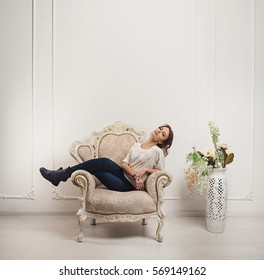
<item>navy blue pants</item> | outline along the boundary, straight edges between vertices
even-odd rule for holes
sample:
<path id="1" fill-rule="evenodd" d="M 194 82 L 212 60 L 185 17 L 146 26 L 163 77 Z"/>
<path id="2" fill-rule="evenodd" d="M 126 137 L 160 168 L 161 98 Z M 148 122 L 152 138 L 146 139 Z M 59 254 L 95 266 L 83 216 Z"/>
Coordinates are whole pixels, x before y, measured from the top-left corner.
<path id="1" fill-rule="evenodd" d="M 92 159 L 76 165 L 72 167 L 71 168 L 72 173 L 73 172 L 77 170 L 84 170 L 89 172 L 95 176 L 99 181 L 109 189 L 112 190 L 123 192 L 135 190 L 134 186 L 128 181 L 124 175 L 123 170 L 118 164 L 111 160 L 107 158 L 95 158 L 97 159 Z"/>

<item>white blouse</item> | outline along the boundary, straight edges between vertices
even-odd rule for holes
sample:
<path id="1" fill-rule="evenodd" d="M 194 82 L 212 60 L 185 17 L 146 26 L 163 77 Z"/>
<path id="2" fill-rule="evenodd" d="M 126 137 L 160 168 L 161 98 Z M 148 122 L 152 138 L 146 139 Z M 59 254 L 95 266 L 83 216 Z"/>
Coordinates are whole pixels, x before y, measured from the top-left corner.
<path id="1" fill-rule="evenodd" d="M 144 167 L 149 168 L 155 169 L 164 170 L 165 166 L 165 160 L 163 152 L 158 146 L 153 146 L 152 148 L 148 149 L 144 149 L 141 147 L 142 143 L 135 143 L 131 148 L 123 161 L 124 162 L 128 163 L 132 169 L 137 170 L 144 168 Z M 133 177 L 125 172 L 124 173 L 125 177 L 128 179 L 131 184 L 135 186 L 135 181 Z M 142 176 L 142 180 L 145 181 L 149 174 L 145 174 Z"/>

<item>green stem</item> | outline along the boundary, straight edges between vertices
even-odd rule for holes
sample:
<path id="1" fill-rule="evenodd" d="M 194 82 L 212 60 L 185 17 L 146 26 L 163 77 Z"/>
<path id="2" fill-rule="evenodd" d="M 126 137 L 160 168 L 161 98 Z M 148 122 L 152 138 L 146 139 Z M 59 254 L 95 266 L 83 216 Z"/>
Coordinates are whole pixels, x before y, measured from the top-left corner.
<path id="1" fill-rule="evenodd" d="M 220 162 L 221 165 L 224 169 L 224 166 L 222 164 L 221 159 L 220 161 L 219 151 L 218 151 L 216 143 L 214 143 L 214 145 L 216 153 L 216 162 Z"/>

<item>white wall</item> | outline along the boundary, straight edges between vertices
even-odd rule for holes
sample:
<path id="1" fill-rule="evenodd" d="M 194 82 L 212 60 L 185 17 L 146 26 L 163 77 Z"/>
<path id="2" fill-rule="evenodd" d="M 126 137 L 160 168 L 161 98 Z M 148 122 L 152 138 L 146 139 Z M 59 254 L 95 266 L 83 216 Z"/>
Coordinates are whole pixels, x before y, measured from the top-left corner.
<path id="1" fill-rule="evenodd" d="M 264 2 L 260 0 L 78 0 L 0 0 L 1 34 L 0 52 L 1 56 L 0 73 L 1 151 L 0 212 L 75 212 L 78 207 L 78 190 L 69 182 L 62 184 L 55 190 L 39 175 L 38 168 L 43 165 L 49 168 L 71 165 L 75 163 L 68 153 L 68 147 L 74 139 L 85 140 L 91 131 L 97 130 L 119 119 L 149 133 L 152 129 L 164 122 L 172 124 L 175 134 L 175 142 L 167 161 L 167 168 L 173 177 L 173 183 L 166 190 L 166 213 L 174 215 L 182 213 L 193 215 L 201 214 L 204 209 L 203 197 L 187 200 L 184 178 L 185 155 L 194 145 L 202 149 L 212 146 L 207 124 L 209 120 L 215 121 L 221 132 L 221 141 L 230 143 L 235 154 L 235 161 L 228 169 L 229 195 L 228 214 L 264 214 L 262 199 L 264 191 L 262 180 L 262 166 L 264 135 L 262 122 L 264 118 L 264 78 L 264 38 Z"/>

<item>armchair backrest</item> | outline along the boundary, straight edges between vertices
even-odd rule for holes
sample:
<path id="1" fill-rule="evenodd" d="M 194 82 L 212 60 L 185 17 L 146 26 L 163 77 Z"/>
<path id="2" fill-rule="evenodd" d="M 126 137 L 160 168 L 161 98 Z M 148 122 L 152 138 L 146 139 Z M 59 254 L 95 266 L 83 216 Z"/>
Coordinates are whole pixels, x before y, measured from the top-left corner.
<path id="1" fill-rule="evenodd" d="M 74 142 L 71 147 L 70 152 L 73 157 L 79 162 L 82 162 L 92 158 L 105 157 L 109 158 L 116 162 L 116 163 L 121 164 L 123 159 L 124 159 L 132 145 L 137 142 L 141 143 L 145 141 L 145 131 L 138 131 L 131 126 L 125 123 L 118 121 L 104 128 L 98 132 L 92 132 L 91 136 L 88 143 Z"/>

